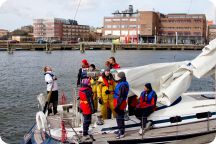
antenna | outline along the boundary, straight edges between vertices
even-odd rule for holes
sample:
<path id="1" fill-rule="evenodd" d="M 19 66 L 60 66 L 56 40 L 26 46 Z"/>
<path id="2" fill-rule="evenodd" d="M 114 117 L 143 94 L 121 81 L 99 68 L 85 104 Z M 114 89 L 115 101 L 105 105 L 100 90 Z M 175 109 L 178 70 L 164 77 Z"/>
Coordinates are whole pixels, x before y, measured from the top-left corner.
<path id="1" fill-rule="evenodd" d="M 191 8 L 192 2 L 192 0 L 190 0 L 190 2 L 187 14 L 189 14 Z"/>

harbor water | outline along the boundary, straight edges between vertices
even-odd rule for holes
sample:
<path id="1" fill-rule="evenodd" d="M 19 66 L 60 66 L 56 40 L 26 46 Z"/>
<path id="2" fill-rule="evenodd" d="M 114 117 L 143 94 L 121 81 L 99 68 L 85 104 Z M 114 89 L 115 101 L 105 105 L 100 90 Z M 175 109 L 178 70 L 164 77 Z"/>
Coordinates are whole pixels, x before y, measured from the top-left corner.
<path id="1" fill-rule="evenodd" d="M 64 91 L 68 99 L 71 100 L 71 91 L 72 87 L 75 87 L 77 75 L 81 60 L 85 58 L 91 63 L 94 63 L 98 69 L 104 68 L 105 60 L 112 56 L 116 57 L 117 62 L 123 67 L 127 67 L 140 66 L 152 63 L 168 62 L 190 60 L 196 57 L 201 51 L 147 51 L 132 50 L 128 51 L 122 50 L 115 53 L 109 51 L 101 50 L 99 51 L 86 51 L 83 55 L 78 51 L 54 51 L 50 54 L 40 51 L 16 51 L 10 55 L 6 52 L 0 52 L 0 136 L 2 136 L 3 140 L 11 144 L 19 143 L 23 136 L 35 122 L 35 115 L 38 110 L 38 105 L 36 97 L 39 93 L 46 92 L 46 84 L 44 81 L 43 67 L 47 65 L 53 66 L 54 73 L 58 78 L 59 92 Z M 189 91 L 207 91 L 214 89 L 214 81 L 209 77 L 200 80 L 194 79 Z"/>

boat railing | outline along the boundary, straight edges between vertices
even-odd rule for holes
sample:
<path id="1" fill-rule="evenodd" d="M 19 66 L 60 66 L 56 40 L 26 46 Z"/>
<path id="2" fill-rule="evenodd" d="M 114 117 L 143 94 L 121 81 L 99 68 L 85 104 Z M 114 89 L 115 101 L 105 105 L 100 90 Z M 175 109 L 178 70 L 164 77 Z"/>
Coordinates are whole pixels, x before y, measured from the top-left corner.
<path id="1" fill-rule="evenodd" d="M 187 127 L 182 128 L 183 123 L 181 123 L 182 121 L 181 117 L 176 114 L 176 116 L 170 118 L 170 116 L 166 116 L 162 117 L 165 119 L 169 119 L 169 121 L 171 124 L 172 128 L 167 131 L 168 132 L 164 132 L 168 134 L 168 135 L 172 133 L 172 136 L 176 136 L 182 135 L 189 134 L 195 131 L 202 133 L 210 132 L 216 128 L 216 126 L 214 125 L 212 120 L 215 119 L 212 115 L 212 113 L 211 112 L 207 112 L 205 113 L 201 113 L 198 115 L 197 116 L 202 124 L 196 125 L 196 123 L 191 122 L 193 128 Z M 79 141 L 82 137 L 82 134 L 77 130 L 73 124 L 73 122 L 76 122 L 76 120 L 71 117 L 64 117 L 64 112 L 62 112 L 60 117 L 50 117 L 54 123 L 55 126 L 59 126 L 57 127 L 60 128 L 61 122 L 64 121 L 65 125 L 65 127 L 70 128 L 72 129 L 70 130 L 66 129 L 67 131 L 74 132 L 74 136 L 76 137 L 67 137 L 68 142 L 69 141 L 74 140 L 74 138 L 78 139 Z M 142 136 L 141 134 L 142 139 L 145 139 L 146 138 L 145 133 L 148 131 L 152 129 L 156 129 L 154 127 L 154 122 L 152 121 L 148 121 L 148 123 L 146 125 L 146 129 L 144 129 L 144 125 L 143 122 L 145 118 L 146 117 L 139 117 L 138 119 L 142 120 L 140 126 L 138 121 L 137 126 L 141 128 L 142 128 Z M 155 118 L 156 119 L 162 116 L 154 116 Z M 195 115 L 195 113 L 191 113 L 187 115 Z M 52 129 L 56 127 L 51 127 L 48 129 Z M 94 128 L 92 134 L 94 135 Z M 163 134 L 160 135 L 163 136 Z"/>
<path id="2" fill-rule="evenodd" d="M 196 126 L 196 123 L 194 123 L 194 125 L 193 129 L 200 133 L 202 132 L 204 133 L 209 132 L 216 129 L 216 125 L 213 125 L 213 123 L 211 123 L 211 116 L 212 118 L 211 112 L 207 112 L 205 113 L 200 113 L 200 115 L 198 115 L 198 118 L 201 119 L 203 119 L 199 121 L 203 123 L 202 126 Z M 177 135 L 185 133 L 187 134 L 190 134 L 191 130 L 192 131 L 190 127 L 189 127 L 186 129 L 182 129 L 182 125 L 185 125 L 180 122 L 182 121 L 181 117 L 176 115 L 177 116 L 173 116 L 175 117 L 170 118 L 170 124 L 171 122 L 173 129 L 174 127 L 177 129 L 173 130 L 175 129 L 170 130 L 173 132 L 176 132 L 175 136 L 179 136 Z M 146 126 L 144 126 L 144 119 L 145 121 L 146 117 L 138 117 L 140 118 L 137 118 L 141 120 L 141 124 L 140 124 L 142 132 L 141 136 L 143 140 L 144 139 L 145 133 L 151 129 L 155 129 L 153 127 L 154 123 L 151 120 L 146 123 Z M 163 128 L 162 126 L 161 128 Z M 167 117 L 168 119 L 168 116 Z"/>

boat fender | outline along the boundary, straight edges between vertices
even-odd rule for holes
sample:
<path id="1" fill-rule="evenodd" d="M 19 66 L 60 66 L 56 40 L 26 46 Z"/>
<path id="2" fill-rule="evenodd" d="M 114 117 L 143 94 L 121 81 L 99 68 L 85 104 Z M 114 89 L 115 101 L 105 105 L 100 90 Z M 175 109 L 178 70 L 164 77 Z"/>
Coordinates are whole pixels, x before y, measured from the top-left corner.
<path id="1" fill-rule="evenodd" d="M 45 114 L 41 111 L 39 111 L 38 113 L 37 111 L 36 118 L 36 122 L 38 130 L 40 130 L 45 129 L 46 131 L 47 127 L 47 122 Z"/>

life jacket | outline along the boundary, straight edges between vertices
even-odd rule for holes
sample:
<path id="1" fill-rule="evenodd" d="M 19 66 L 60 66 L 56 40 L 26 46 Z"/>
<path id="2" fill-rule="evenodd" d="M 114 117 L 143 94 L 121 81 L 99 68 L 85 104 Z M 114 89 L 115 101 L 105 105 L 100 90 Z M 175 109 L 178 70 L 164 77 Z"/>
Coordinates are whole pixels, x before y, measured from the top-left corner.
<path id="1" fill-rule="evenodd" d="M 102 75 L 103 82 L 105 85 L 105 86 L 109 87 L 109 85 L 113 85 L 114 81 L 110 79 L 109 80 L 103 76 Z"/>
<path id="2" fill-rule="evenodd" d="M 81 76 L 81 80 L 87 78 L 88 78 L 87 75 L 87 73 L 88 69 L 86 68 L 82 68 Z"/>
<path id="3" fill-rule="evenodd" d="M 112 68 L 115 69 L 119 69 L 120 67 L 120 65 L 116 63 L 113 65 L 112 64 Z"/>
<path id="4" fill-rule="evenodd" d="M 53 80 L 54 74 L 50 73 L 44 73 L 44 75 L 49 74 L 52 78 Z M 47 81 L 46 84 L 49 84 Z"/>
<path id="5" fill-rule="evenodd" d="M 93 98 L 92 99 L 93 95 L 92 91 L 90 87 L 82 87 L 82 89 L 81 87 L 79 91 L 80 103 L 80 109 L 81 109 L 83 114 L 88 115 L 94 113 L 94 109 Z"/>
<path id="6" fill-rule="evenodd" d="M 156 104 L 157 98 L 155 91 L 152 90 L 149 94 L 146 94 L 146 91 L 144 91 L 142 92 L 140 97 L 139 102 L 138 108 L 145 108 L 151 106 L 153 106 L 154 110 L 156 108 Z"/>
<path id="7" fill-rule="evenodd" d="M 119 105 L 118 101 L 119 103 L 120 93 L 120 89 L 122 86 L 126 86 L 126 90 L 127 90 L 126 94 L 123 98 L 122 96 L 123 100 L 122 103 L 120 105 L 119 109 L 121 110 L 125 110 L 127 105 L 127 101 L 125 100 L 127 100 L 127 96 L 129 91 L 129 86 L 128 82 L 124 81 L 126 82 L 121 82 L 117 84 L 115 89 L 113 99 L 114 97 L 114 106 L 115 108 Z"/>

